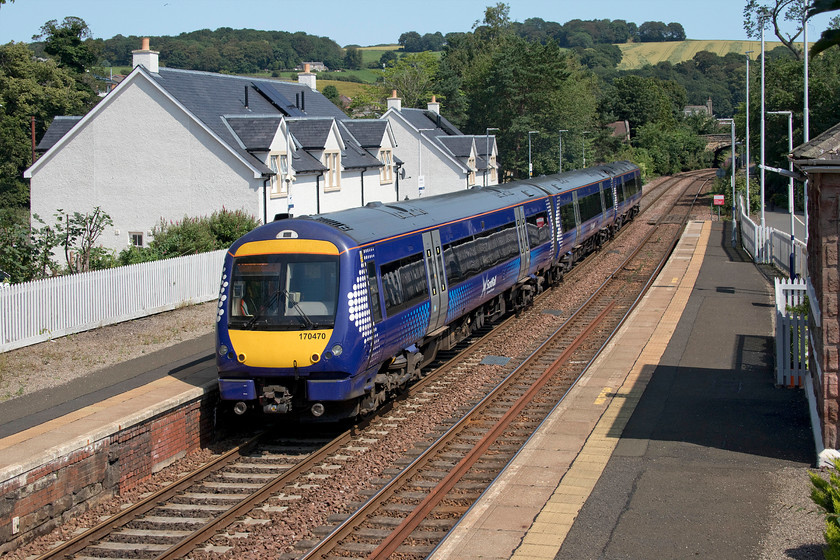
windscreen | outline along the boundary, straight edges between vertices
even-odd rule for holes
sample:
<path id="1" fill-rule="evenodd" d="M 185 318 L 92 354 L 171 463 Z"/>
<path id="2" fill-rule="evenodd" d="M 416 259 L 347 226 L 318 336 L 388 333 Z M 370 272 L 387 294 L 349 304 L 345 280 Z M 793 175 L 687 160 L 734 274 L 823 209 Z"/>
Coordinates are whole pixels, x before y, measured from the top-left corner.
<path id="1" fill-rule="evenodd" d="M 325 328 L 332 328 L 334 324 L 338 291 L 338 258 L 320 255 L 278 254 L 247 256 L 234 259 L 230 299 L 229 328 L 247 330 L 291 330 Z"/>

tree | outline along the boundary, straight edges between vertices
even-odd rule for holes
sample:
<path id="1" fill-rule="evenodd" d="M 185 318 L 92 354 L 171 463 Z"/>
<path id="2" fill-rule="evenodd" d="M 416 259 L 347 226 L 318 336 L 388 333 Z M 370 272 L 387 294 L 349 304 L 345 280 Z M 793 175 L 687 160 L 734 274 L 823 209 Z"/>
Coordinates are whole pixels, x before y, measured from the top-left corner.
<path id="1" fill-rule="evenodd" d="M 411 53 L 404 56 L 392 66 L 382 71 L 382 91 L 385 96 L 389 96 L 392 90 L 396 90 L 402 99 L 404 106 L 412 108 L 419 108 L 424 106 L 431 98 L 434 81 L 438 66 L 438 60 L 436 56 L 429 52 Z"/>
<path id="2" fill-rule="evenodd" d="M 647 124 L 657 122 L 674 122 L 675 115 L 684 105 L 686 94 L 685 89 L 673 82 L 658 80 L 660 79 L 628 75 L 614 80 L 611 88 L 602 100 L 602 112 L 611 115 L 618 120 L 629 120 L 632 132 Z"/>
<path id="3" fill-rule="evenodd" d="M 414 31 L 402 33 L 398 40 L 398 44 L 402 46 L 404 51 L 409 52 L 419 52 L 423 50 L 421 46 L 421 38 L 420 34 Z"/>
<path id="4" fill-rule="evenodd" d="M 323 88 L 322 94 L 334 104 L 337 106 L 341 107 L 340 95 L 336 87 L 332 85 L 329 85 Z"/>
<path id="5" fill-rule="evenodd" d="M 823 32 L 820 39 L 814 45 L 810 52 L 815 55 L 823 51 L 832 46 L 840 45 L 840 17 L 835 17 L 830 21 L 829 28 Z M 840 10 L 840 0 L 813 0 L 812 6 L 808 12 L 808 19 L 818 14 L 836 10 Z"/>
<path id="6" fill-rule="evenodd" d="M 744 28 L 749 36 L 756 39 L 760 37 L 762 28 L 768 23 L 772 24 L 775 36 L 786 46 L 798 61 L 802 56 L 802 52 L 795 42 L 802 32 L 802 23 L 806 13 L 807 0 L 771 0 L 767 1 L 753 0 L 748 0 L 743 12 L 744 16 Z M 784 21 L 795 22 L 794 32 L 788 33 L 784 32 L 781 27 Z"/>
<path id="7" fill-rule="evenodd" d="M 596 96 L 597 82 L 592 74 L 582 70 L 574 54 L 561 49 L 552 41 L 545 44 L 528 42 L 520 37 L 508 36 L 502 38 L 479 73 L 469 77 L 464 86 L 470 102 L 466 130 L 475 134 L 484 134 L 486 126 L 492 125 L 500 128 L 499 141 L 502 167 L 518 177 L 528 176 L 528 132 L 534 130 L 545 131 L 547 135 L 533 136 L 532 160 L 535 173 L 555 172 L 558 157 L 556 132 L 550 139 L 547 133 L 563 128 L 577 132 L 593 129 L 596 119 Z"/>
<path id="8" fill-rule="evenodd" d="M 104 212 L 98 206 L 90 213 L 83 214 L 76 212 L 71 216 L 60 208 L 55 215 L 57 219 L 55 229 L 56 235 L 59 245 L 63 247 L 68 270 L 72 274 L 90 270 L 91 255 L 96 241 L 104 231 L 105 227 L 113 225 L 113 221 L 108 214 Z"/>
<path id="9" fill-rule="evenodd" d="M 390 65 L 395 62 L 398 58 L 397 54 L 393 51 L 389 50 L 384 52 L 381 56 L 379 62 L 380 66 L 384 67 Z"/>
<path id="10" fill-rule="evenodd" d="M 349 69 L 356 70 L 362 68 L 362 55 L 358 48 L 351 48 L 346 49 L 344 60 L 345 67 Z"/>
<path id="11" fill-rule="evenodd" d="M 55 115 L 84 114 L 98 99 L 94 93 L 86 88 L 80 88 L 75 76 L 52 61 L 36 60 L 24 43 L 10 43 L 0 46 L 0 207 L 27 208 L 29 203 L 28 183 L 23 180 L 23 171 L 32 164 L 31 143 L 31 117 L 35 117 L 36 138 L 41 138 Z"/>
<path id="12" fill-rule="evenodd" d="M 96 62 L 96 55 L 84 40 L 92 36 L 89 28 L 83 19 L 77 17 L 67 16 L 59 25 L 56 19 L 48 21 L 41 28 L 41 33 L 33 36 L 33 40 L 44 40 L 46 53 L 56 58 L 60 66 L 67 68 L 77 73 L 82 73 Z"/>

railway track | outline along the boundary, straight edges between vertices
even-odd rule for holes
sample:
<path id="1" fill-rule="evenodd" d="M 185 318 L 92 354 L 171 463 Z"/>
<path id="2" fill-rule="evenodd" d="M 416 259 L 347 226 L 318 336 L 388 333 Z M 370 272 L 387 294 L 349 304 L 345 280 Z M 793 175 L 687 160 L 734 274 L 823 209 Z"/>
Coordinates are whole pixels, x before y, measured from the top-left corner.
<path id="1" fill-rule="evenodd" d="M 663 241 L 662 228 L 675 229 L 669 237 L 675 244 L 680 229 L 669 210 L 653 220 L 647 242 L 617 268 L 593 298 L 567 317 L 548 343 L 526 351 L 527 359 L 512 360 L 487 382 L 495 388 L 480 403 L 464 407 L 470 413 L 437 426 L 398 462 L 408 467 L 384 469 L 376 483 L 360 492 L 373 497 L 354 514 L 357 504 L 348 504 L 342 513 L 335 513 L 326 520 L 340 526 L 335 530 L 322 528 L 319 534 L 331 534 L 320 543 L 301 539 L 282 558 L 323 558 L 338 550 L 340 556 L 359 557 L 378 551 L 374 557 L 386 557 L 396 549 L 413 557 L 425 557 L 503 468 L 579 376 L 622 321 L 670 251 L 669 242 Z M 208 543 L 221 534 L 228 540 L 248 537 L 249 528 L 270 523 L 271 515 L 295 506 L 299 497 L 341 471 L 348 459 L 377 444 L 376 439 L 405 428 L 412 420 L 386 411 L 368 426 L 360 425 L 328 441 L 323 435 L 300 438 L 280 438 L 270 433 L 260 434 L 186 477 L 53 550 L 40 558 L 181 558 L 196 550 L 223 553 L 236 547 Z M 439 361 L 437 369 L 411 388 L 407 397 L 419 411 L 424 401 L 448 392 L 492 353 L 494 339 L 517 336 L 532 315 L 543 313 L 554 304 L 542 295 L 522 317 L 511 317 L 493 328 L 492 335 L 463 343 L 457 356 L 447 355 Z M 642 217 L 682 179 L 674 178 L 664 181 L 644 202 Z M 586 273 L 588 259 L 567 275 L 567 283 Z M 656 264 L 639 256 L 644 245 L 646 255 L 657 252 Z M 235 523 L 234 533 L 221 533 Z"/>
<path id="2" fill-rule="evenodd" d="M 664 264 L 679 239 L 682 225 L 666 237 L 659 228 L 652 229 L 638 247 L 583 306 L 576 311 L 558 330 L 500 383 L 493 391 L 384 486 L 371 499 L 304 556 L 303 560 L 322 558 L 353 558 L 384 559 L 396 554 L 401 558 L 425 558 L 498 475 L 598 354 L 630 313 Z M 684 223 L 696 197 L 695 193 L 684 217 Z"/>

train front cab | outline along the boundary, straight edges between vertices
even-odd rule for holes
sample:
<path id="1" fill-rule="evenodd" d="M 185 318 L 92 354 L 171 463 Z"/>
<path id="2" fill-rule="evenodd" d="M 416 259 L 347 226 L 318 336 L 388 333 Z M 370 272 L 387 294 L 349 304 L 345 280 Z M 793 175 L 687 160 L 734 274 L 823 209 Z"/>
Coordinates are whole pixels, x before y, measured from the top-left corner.
<path id="1" fill-rule="evenodd" d="M 366 361 L 355 354 L 367 352 L 367 345 L 359 340 L 358 331 L 340 325 L 347 323 L 348 304 L 342 305 L 340 294 L 352 293 L 353 278 L 339 274 L 342 257 L 347 263 L 351 258 L 331 242 L 308 239 L 280 239 L 245 242 L 226 258 L 217 326 L 217 362 L 221 400 L 234 402 L 234 411 L 240 415 L 253 407 L 269 414 L 308 410 L 316 417 L 328 412 L 343 414 L 330 401 L 343 403 L 364 393 L 367 379 L 354 373 L 353 365 Z"/>

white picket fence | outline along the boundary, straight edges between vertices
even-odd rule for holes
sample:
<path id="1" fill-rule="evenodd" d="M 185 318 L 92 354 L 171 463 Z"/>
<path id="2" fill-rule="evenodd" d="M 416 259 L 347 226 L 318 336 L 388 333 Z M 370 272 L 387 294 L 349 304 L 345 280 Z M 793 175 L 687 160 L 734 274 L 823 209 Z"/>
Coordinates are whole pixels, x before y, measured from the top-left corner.
<path id="1" fill-rule="evenodd" d="M 805 300 L 807 289 L 806 281 L 802 279 L 789 280 L 776 278 L 774 281 L 775 287 L 776 315 L 776 384 L 782 386 L 803 387 L 805 378 L 808 372 L 808 312 L 800 313 L 791 312 L 789 308 L 801 305 Z"/>
<path id="2" fill-rule="evenodd" d="M 217 299 L 225 249 L 213 252 L 47 279 L 0 287 L 0 353 L 55 338 L 149 315 L 187 305 Z"/>

